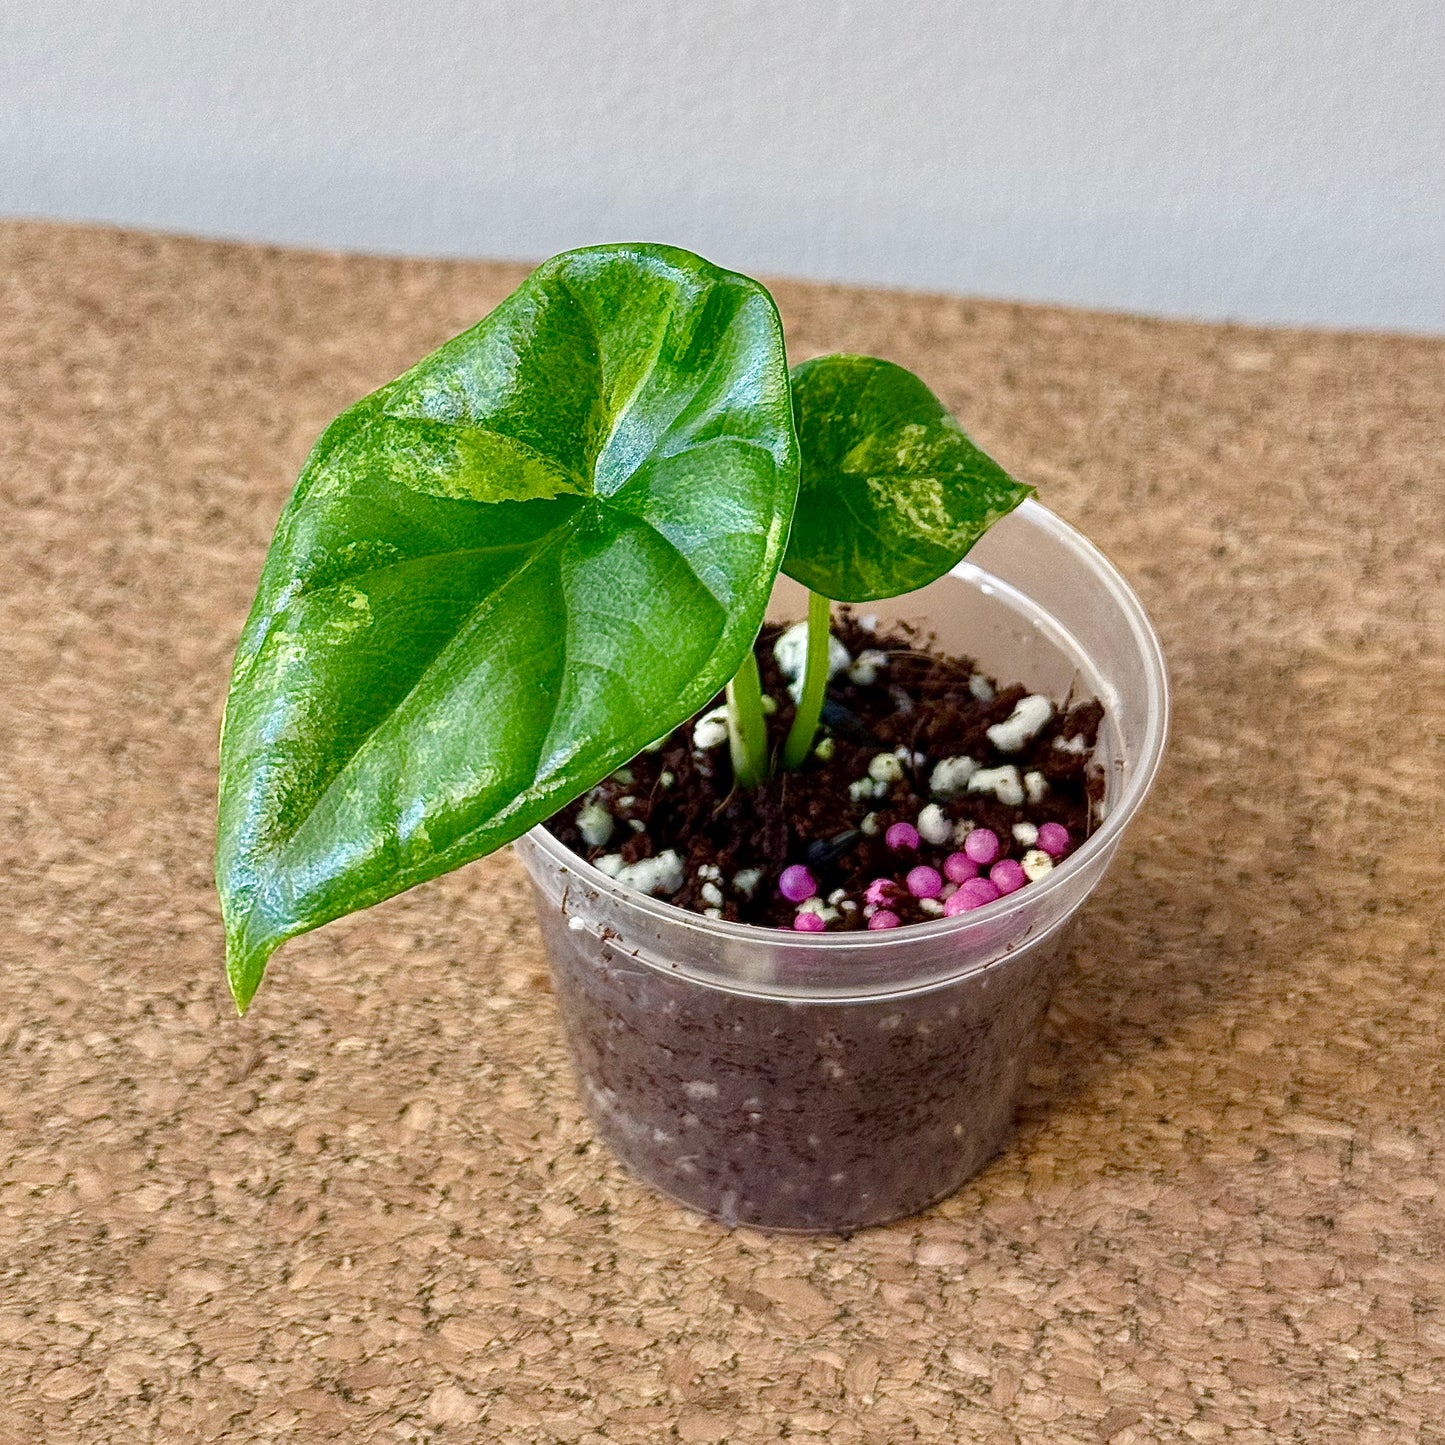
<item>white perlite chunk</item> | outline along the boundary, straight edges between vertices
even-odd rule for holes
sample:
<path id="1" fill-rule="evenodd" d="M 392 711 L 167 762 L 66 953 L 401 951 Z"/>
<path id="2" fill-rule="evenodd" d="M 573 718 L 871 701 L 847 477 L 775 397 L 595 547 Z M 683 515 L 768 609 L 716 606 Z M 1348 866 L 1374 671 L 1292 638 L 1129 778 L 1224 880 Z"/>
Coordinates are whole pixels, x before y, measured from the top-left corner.
<path id="1" fill-rule="evenodd" d="M 917 819 L 917 827 L 920 834 L 925 841 L 936 846 L 942 846 L 950 841 L 953 830 L 952 825 L 938 805 L 931 802 L 921 810 Z"/>
<path id="2" fill-rule="evenodd" d="M 1021 699 L 1005 721 L 989 727 L 985 732 L 991 743 L 1002 752 L 1018 752 L 1053 716 L 1053 706 L 1048 698 L 1040 694 L 1032 694 Z"/>
<path id="3" fill-rule="evenodd" d="M 599 847 L 605 845 L 614 832 L 614 819 L 611 813 L 597 802 L 589 802 L 580 809 L 577 816 L 577 825 L 585 843 L 590 847 Z"/>
<path id="4" fill-rule="evenodd" d="M 879 753 L 872 758 L 868 765 L 868 775 L 877 782 L 890 783 L 901 780 L 903 776 L 903 762 L 896 753 Z"/>
<path id="5" fill-rule="evenodd" d="M 762 694 L 760 706 L 763 713 L 767 716 L 773 716 L 777 711 L 778 705 L 776 700 L 769 694 Z"/>
<path id="6" fill-rule="evenodd" d="M 568 928 L 572 931 L 585 931 L 586 927 L 586 922 L 579 916 L 573 915 L 568 918 Z"/>
<path id="7" fill-rule="evenodd" d="M 879 623 L 878 615 L 869 613 L 861 616 L 857 619 L 857 624 L 861 630 L 869 634 L 876 633 Z"/>
<path id="8" fill-rule="evenodd" d="M 868 836 L 876 836 L 880 830 L 880 822 L 877 812 L 869 812 L 861 821 L 859 825 L 861 832 Z"/>
<path id="9" fill-rule="evenodd" d="M 953 833 L 953 841 L 956 846 L 961 847 L 976 826 L 973 819 L 959 819 L 955 825 Z"/>
<path id="10" fill-rule="evenodd" d="M 846 890 L 839 888 L 828 895 L 827 903 L 831 906 L 837 906 L 841 904 L 846 897 Z"/>
<path id="11" fill-rule="evenodd" d="M 945 912 L 944 902 L 936 898 L 924 898 L 917 900 L 920 910 L 932 916 L 942 916 Z"/>
<path id="12" fill-rule="evenodd" d="M 1076 735 L 1069 737 L 1055 737 L 1053 747 L 1057 750 L 1077 755 L 1082 754 L 1086 751 L 1087 743 L 1082 735 Z"/>
<path id="13" fill-rule="evenodd" d="M 693 738 L 693 747 L 706 751 L 727 741 L 728 735 L 726 707 L 722 706 L 713 709 L 699 717 L 694 725 Z"/>
<path id="14" fill-rule="evenodd" d="M 870 686 L 876 683 L 880 670 L 888 665 L 889 660 L 886 654 L 876 649 L 866 649 L 859 654 L 848 670 L 849 679 L 854 683 L 861 686 Z"/>
<path id="15" fill-rule="evenodd" d="M 981 674 L 975 673 L 970 676 L 969 683 L 969 689 L 973 697 L 979 701 L 986 702 L 992 701 L 995 695 L 995 690 L 987 678 Z"/>
<path id="16" fill-rule="evenodd" d="M 749 899 L 753 897 L 762 876 L 762 870 L 758 868 L 741 869 L 733 875 L 732 886 L 738 893 Z"/>
<path id="17" fill-rule="evenodd" d="M 849 796 L 852 801 L 862 801 L 870 799 L 879 799 L 885 796 L 888 790 L 888 784 L 881 780 L 865 777 L 854 781 L 849 784 Z"/>
<path id="18" fill-rule="evenodd" d="M 669 849 L 659 855 L 626 865 L 621 854 L 611 854 L 597 860 L 594 866 L 623 885 L 649 895 L 673 894 L 681 887 L 685 876 L 682 860 L 675 850 Z"/>
<path id="19" fill-rule="evenodd" d="M 1031 849 L 1025 855 L 1021 863 L 1024 874 L 1032 882 L 1040 881 L 1053 867 L 1055 862 L 1049 854 L 1040 849 Z"/>
<path id="20" fill-rule="evenodd" d="M 840 916 L 837 908 L 828 906 L 821 898 L 815 896 L 801 903 L 796 910 L 796 914 L 814 913 L 827 922 L 836 921 Z"/>
<path id="21" fill-rule="evenodd" d="M 721 881 L 721 871 L 718 865 L 712 864 L 704 864 L 697 867 L 696 874 L 699 879 L 707 881 Z"/>
<path id="22" fill-rule="evenodd" d="M 774 655 L 780 670 L 789 681 L 789 690 L 796 702 L 801 695 L 807 652 L 807 622 L 796 623 L 784 631 L 774 643 Z M 828 674 L 829 680 L 852 662 L 851 654 L 830 631 L 829 638 Z"/>
<path id="23" fill-rule="evenodd" d="M 670 770 L 664 770 L 659 776 L 658 783 L 660 788 L 665 790 L 673 787 L 676 780 L 675 774 Z"/>
<path id="24" fill-rule="evenodd" d="M 1002 803 L 1009 806 L 1019 806 L 1024 802 L 1025 795 L 1018 769 L 1011 764 L 996 768 L 977 770 L 969 777 L 967 787 L 970 792 L 991 792 Z"/>
<path id="25" fill-rule="evenodd" d="M 936 797 L 949 798 L 956 796 L 967 788 L 973 775 L 978 771 L 979 764 L 968 756 L 956 756 L 943 759 L 933 769 L 929 785 L 931 793 Z"/>
<path id="26" fill-rule="evenodd" d="M 1030 770 L 1024 774 L 1023 781 L 1028 801 L 1033 804 L 1041 802 L 1048 789 L 1048 783 L 1042 772 Z"/>
<path id="27" fill-rule="evenodd" d="M 831 760 L 835 752 L 835 742 L 831 736 L 825 736 L 818 743 L 814 749 L 814 755 L 821 761 L 826 762 Z"/>
<path id="28" fill-rule="evenodd" d="M 630 767 L 624 766 L 613 771 L 612 778 L 623 786 L 631 786 L 634 781 L 634 775 Z"/>
<path id="29" fill-rule="evenodd" d="M 1027 848 L 1031 848 L 1036 844 L 1038 836 L 1038 827 L 1027 821 L 1014 824 L 1011 831 L 1015 840 Z"/>
<path id="30" fill-rule="evenodd" d="M 723 902 L 723 894 L 715 882 L 705 882 L 700 889 L 700 894 L 705 903 L 714 906 L 721 906 Z"/>

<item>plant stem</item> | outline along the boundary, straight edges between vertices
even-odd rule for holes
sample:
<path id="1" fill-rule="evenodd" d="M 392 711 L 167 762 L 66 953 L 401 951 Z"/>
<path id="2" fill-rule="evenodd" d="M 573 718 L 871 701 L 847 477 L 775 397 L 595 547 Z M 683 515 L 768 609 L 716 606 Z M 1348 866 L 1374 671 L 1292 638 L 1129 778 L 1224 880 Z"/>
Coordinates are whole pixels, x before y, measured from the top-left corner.
<path id="1" fill-rule="evenodd" d="M 735 780 L 740 787 L 749 788 L 756 786 L 767 774 L 767 744 L 759 670 L 754 651 L 750 649 L 738 671 L 726 688 L 727 720 L 730 750 Z"/>
<path id="2" fill-rule="evenodd" d="M 829 677 L 830 627 L 830 600 L 823 595 L 809 591 L 807 625 L 807 649 L 802 691 L 795 716 L 784 746 L 783 765 L 793 771 L 802 765 L 812 749 Z"/>

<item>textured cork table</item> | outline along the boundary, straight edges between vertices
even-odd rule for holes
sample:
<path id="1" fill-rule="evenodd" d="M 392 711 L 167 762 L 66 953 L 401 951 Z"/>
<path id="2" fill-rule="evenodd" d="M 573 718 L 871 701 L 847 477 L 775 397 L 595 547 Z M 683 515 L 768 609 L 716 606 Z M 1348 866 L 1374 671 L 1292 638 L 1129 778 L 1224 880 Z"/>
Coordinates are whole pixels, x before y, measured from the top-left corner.
<path id="1" fill-rule="evenodd" d="M 1445 342 L 1198 325 L 788 283 L 777 288 L 794 358 L 834 348 L 879 353 L 921 371 L 980 438 L 1125 568 L 1158 623 L 1173 670 L 1178 722 L 1162 783 L 1085 916 L 1010 1153 L 926 1217 L 841 1241 L 729 1232 L 646 1193 L 592 1139 L 568 1075 L 520 867 L 503 854 L 288 946 L 244 1022 L 225 997 L 211 866 L 215 740 L 227 666 L 273 523 L 308 446 L 334 412 L 491 308 L 524 274 L 517 266 L 357 259 L 23 223 L 0 228 L 0 1219 L 0 1443 L 216 1440 L 1036 1442 L 1445 1440 L 1445 977 L 1440 954 L 1445 776 Z"/>

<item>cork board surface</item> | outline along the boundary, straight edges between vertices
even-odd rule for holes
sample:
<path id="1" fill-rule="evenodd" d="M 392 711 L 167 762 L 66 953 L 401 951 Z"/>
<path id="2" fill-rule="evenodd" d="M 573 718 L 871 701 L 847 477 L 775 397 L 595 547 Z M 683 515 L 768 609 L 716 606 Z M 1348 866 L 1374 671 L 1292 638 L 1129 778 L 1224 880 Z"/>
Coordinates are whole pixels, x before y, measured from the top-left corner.
<path id="1" fill-rule="evenodd" d="M 1445 701 L 1445 341 L 1198 325 L 798 284 L 777 287 L 793 353 L 873 351 L 920 370 L 987 445 L 1120 562 L 1157 620 L 1173 670 L 1178 716 L 1166 774 L 1086 912 L 1011 1151 L 928 1216 L 842 1241 L 729 1232 L 649 1195 L 594 1144 L 569 1080 L 519 866 L 504 854 L 289 945 L 244 1022 L 229 1011 L 211 873 L 215 736 L 227 666 L 273 523 L 309 444 L 337 410 L 491 308 L 523 274 L 517 266 L 346 258 L 80 228 L 0 226 L 0 977 L 0 1442 L 285 1441 L 842 1442 L 1445 1441 L 1445 1089 L 1442 1085 L 1441 855 Z"/>

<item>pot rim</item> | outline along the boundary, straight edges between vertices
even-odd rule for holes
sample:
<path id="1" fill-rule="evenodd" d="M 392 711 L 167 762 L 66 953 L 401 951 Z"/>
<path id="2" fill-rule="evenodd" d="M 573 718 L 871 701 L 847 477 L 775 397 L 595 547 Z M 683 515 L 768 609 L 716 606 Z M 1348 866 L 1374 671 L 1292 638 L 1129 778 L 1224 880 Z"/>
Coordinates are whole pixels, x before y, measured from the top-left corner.
<path id="1" fill-rule="evenodd" d="M 1041 902 L 1072 883 L 1075 874 L 1113 848 L 1149 792 L 1161 766 L 1171 716 L 1168 678 L 1162 645 L 1140 599 L 1118 568 L 1083 534 L 1031 497 L 1012 514 L 1046 532 L 1075 556 L 1122 612 L 1133 642 L 1145 664 L 1146 687 L 1143 744 L 1122 792 L 1098 827 L 1064 861 L 1028 887 L 967 913 L 891 930 L 801 934 L 789 929 L 713 919 L 617 883 L 553 837 L 541 823 L 523 837 L 556 866 L 573 871 L 584 884 L 671 928 L 687 927 L 709 936 L 755 946 L 797 949 L 802 942 L 810 949 L 886 950 L 917 941 L 990 935 L 999 923 L 1037 910 Z M 964 559 L 947 574 L 963 580 L 983 574 L 996 589 L 1027 596 Z"/>

